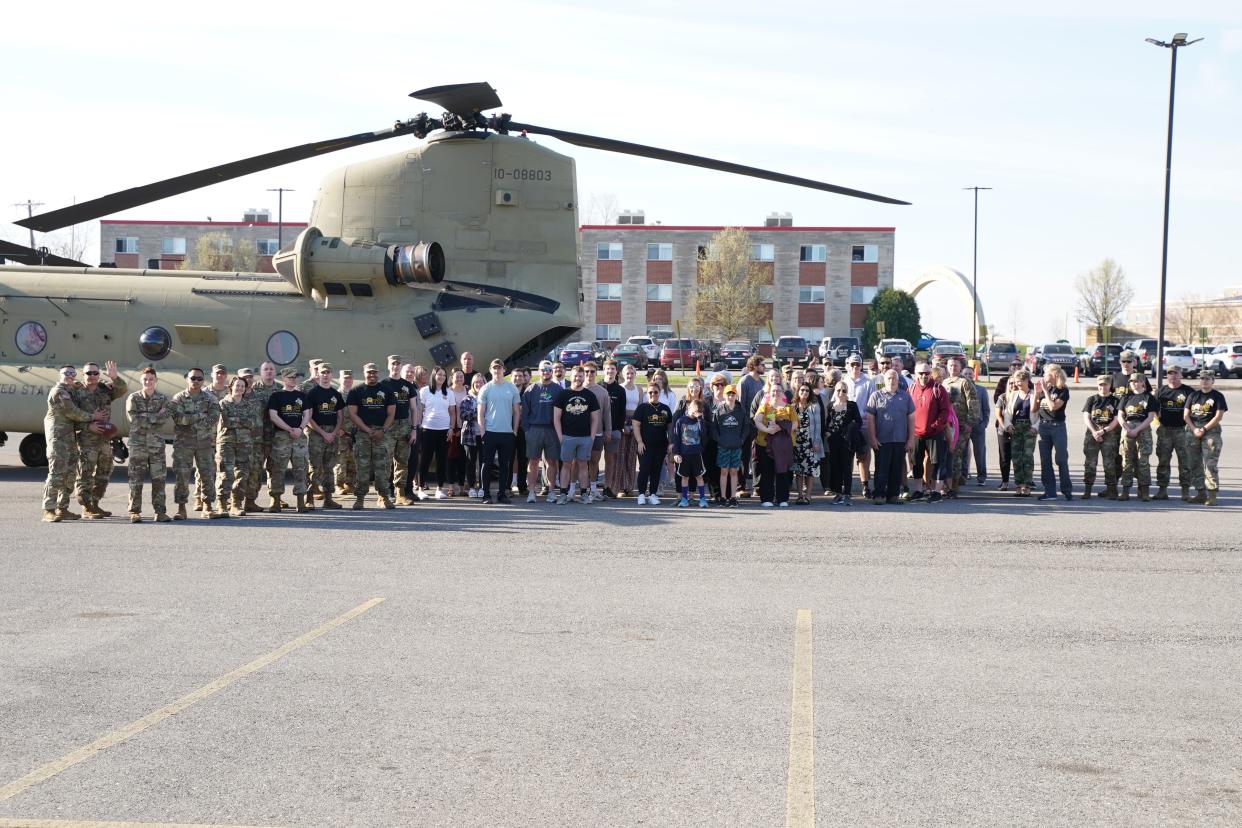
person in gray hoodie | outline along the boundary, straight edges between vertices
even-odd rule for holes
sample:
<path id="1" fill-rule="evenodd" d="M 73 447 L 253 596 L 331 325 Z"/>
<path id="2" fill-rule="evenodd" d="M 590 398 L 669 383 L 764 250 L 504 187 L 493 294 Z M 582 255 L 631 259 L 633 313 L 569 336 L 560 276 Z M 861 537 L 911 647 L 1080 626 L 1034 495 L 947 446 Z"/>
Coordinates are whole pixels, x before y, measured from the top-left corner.
<path id="1" fill-rule="evenodd" d="M 719 468 L 721 497 L 725 506 L 736 507 L 740 472 L 743 461 L 743 449 L 751 438 L 752 425 L 746 409 L 739 402 L 737 388 L 731 384 L 724 387 L 725 401 L 713 405 L 710 421 L 710 435 L 716 446 L 716 463 Z"/>

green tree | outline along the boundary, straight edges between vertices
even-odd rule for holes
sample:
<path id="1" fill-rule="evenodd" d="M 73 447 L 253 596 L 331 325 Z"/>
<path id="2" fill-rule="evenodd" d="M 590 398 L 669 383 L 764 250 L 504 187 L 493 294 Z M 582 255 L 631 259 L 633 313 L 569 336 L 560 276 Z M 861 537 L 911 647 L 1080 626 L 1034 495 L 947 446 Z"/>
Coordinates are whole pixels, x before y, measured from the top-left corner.
<path id="1" fill-rule="evenodd" d="M 181 269 L 186 270 L 253 273 L 257 271 L 257 246 L 251 239 L 243 239 L 235 242 L 232 236 L 221 232 L 212 232 L 199 237 L 182 264 Z"/>
<path id="2" fill-rule="evenodd" d="M 750 336 L 767 321 L 768 316 L 761 289 L 767 282 L 763 266 L 752 260 L 752 246 L 748 232 L 739 228 L 724 228 L 713 236 L 708 245 L 706 257 L 699 261 L 698 285 L 691 302 L 695 331 L 700 337 L 719 336 L 723 342 L 736 337 Z"/>
<path id="3" fill-rule="evenodd" d="M 921 322 L 919 308 L 914 298 L 904 291 L 890 288 L 879 291 L 870 304 L 863 326 L 863 353 L 872 354 L 880 339 L 885 338 L 903 338 L 913 343 L 917 342 L 921 332 Z M 877 333 L 877 323 L 881 321 L 885 322 L 885 332 L 883 338 Z"/>

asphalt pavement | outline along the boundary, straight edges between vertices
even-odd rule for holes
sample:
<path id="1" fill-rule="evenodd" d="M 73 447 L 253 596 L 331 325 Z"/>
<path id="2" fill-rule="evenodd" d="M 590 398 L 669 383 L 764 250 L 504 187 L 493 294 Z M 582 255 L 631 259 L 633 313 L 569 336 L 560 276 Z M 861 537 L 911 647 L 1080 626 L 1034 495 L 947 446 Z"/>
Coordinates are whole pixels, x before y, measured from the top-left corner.
<path id="1" fill-rule="evenodd" d="M 1050 825 L 1242 825 L 1242 543 L 1242 393 L 1230 391 L 1220 505 L 1019 499 L 972 483 L 961 500 L 930 505 L 688 510 L 623 501 L 594 505 L 486 507 L 463 500 L 398 508 L 177 523 L 38 522 L 42 471 L 18 467 L 14 445 L 0 449 L 0 530 L 6 542 L 0 609 L 0 825 L 84 826 L 111 823 L 302 826 L 479 825 Z M 123 513 L 124 468 L 118 468 L 104 507 Z M 1071 426 L 1071 457 L 1078 482 L 1082 427 Z M 805 639 L 797 646 L 799 609 L 809 611 Z"/>

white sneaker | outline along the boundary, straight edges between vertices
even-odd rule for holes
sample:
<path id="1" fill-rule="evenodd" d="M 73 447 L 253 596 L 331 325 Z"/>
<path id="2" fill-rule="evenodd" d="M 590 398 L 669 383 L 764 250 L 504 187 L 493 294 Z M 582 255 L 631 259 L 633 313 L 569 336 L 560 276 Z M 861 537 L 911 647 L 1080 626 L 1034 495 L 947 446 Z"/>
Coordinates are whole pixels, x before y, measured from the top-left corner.
<path id="1" fill-rule="evenodd" d="M 535 492 L 531 491 L 527 497 L 526 502 L 531 504 L 536 503 L 537 499 Z"/>
<path id="2" fill-rule="evenodd" d="M 476 498 L 480 496 L 478 488 L 470 488 L 467 495 L 471 498 Z"/>
<path id="3" fill-rule="evenodd" d="M 580 498 L 580 502 L 585 505 L 590 505 L 593 501 L 589 492 L 583 492 Z"/>
<path id="4" fill-rule="evenodd" d="M 442 489 L 437 489 L 434 496 L 434 500 L 443 500 L 447 498 L 445 494 Z"/>
<path id="5" fill-rule="evenodd" d="M 763 502 L 762 505 L 763 508 L 773 508 L 774 504 L 771 502 Z"/>
<path id="6" fill-rule="evenodd" d="M 557 503 L 558 498 L 555 490 L 550 488 L 547 494 L 546 502 L 550 504 Z"/>
<path id="7" fill-rule="evenodd" d="M 779 504 L 780 509 L 781 508 L 788 508 L 790 504 L 789 503 L 788 501 L 784 501 Z"/>
<path id="8" fill-rule="evenodd" d="M 651 505 L 660 505 L 660 499 L 654 493 L 648 497 L 647 502 Z"/>
<path id="9" fill-rule="evenodd" d="M 637 505 L 646 505 L 648 501 L 646 494 L 639 494 L 637 500 Z"/>

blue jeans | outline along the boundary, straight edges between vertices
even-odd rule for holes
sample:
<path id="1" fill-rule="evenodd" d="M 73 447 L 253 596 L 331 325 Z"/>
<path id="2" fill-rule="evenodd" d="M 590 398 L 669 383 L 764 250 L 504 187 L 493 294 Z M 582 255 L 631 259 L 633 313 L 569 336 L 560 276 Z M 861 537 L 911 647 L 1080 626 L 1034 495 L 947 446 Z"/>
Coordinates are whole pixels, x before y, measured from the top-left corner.
<path id="1" fill-rule="evenodd" d="M 1041 478 L 1045 494 L 1055 496 L 1057 488 L 1057 474 L 1053 468 L 1054 453 L 1062 494 L 1072 494 L 1072 486 L 1068 465 L 1068 453 L 1067 430 L 1065 421 L 1053 422 L 1041 421 L 1038 425 Z"/>

